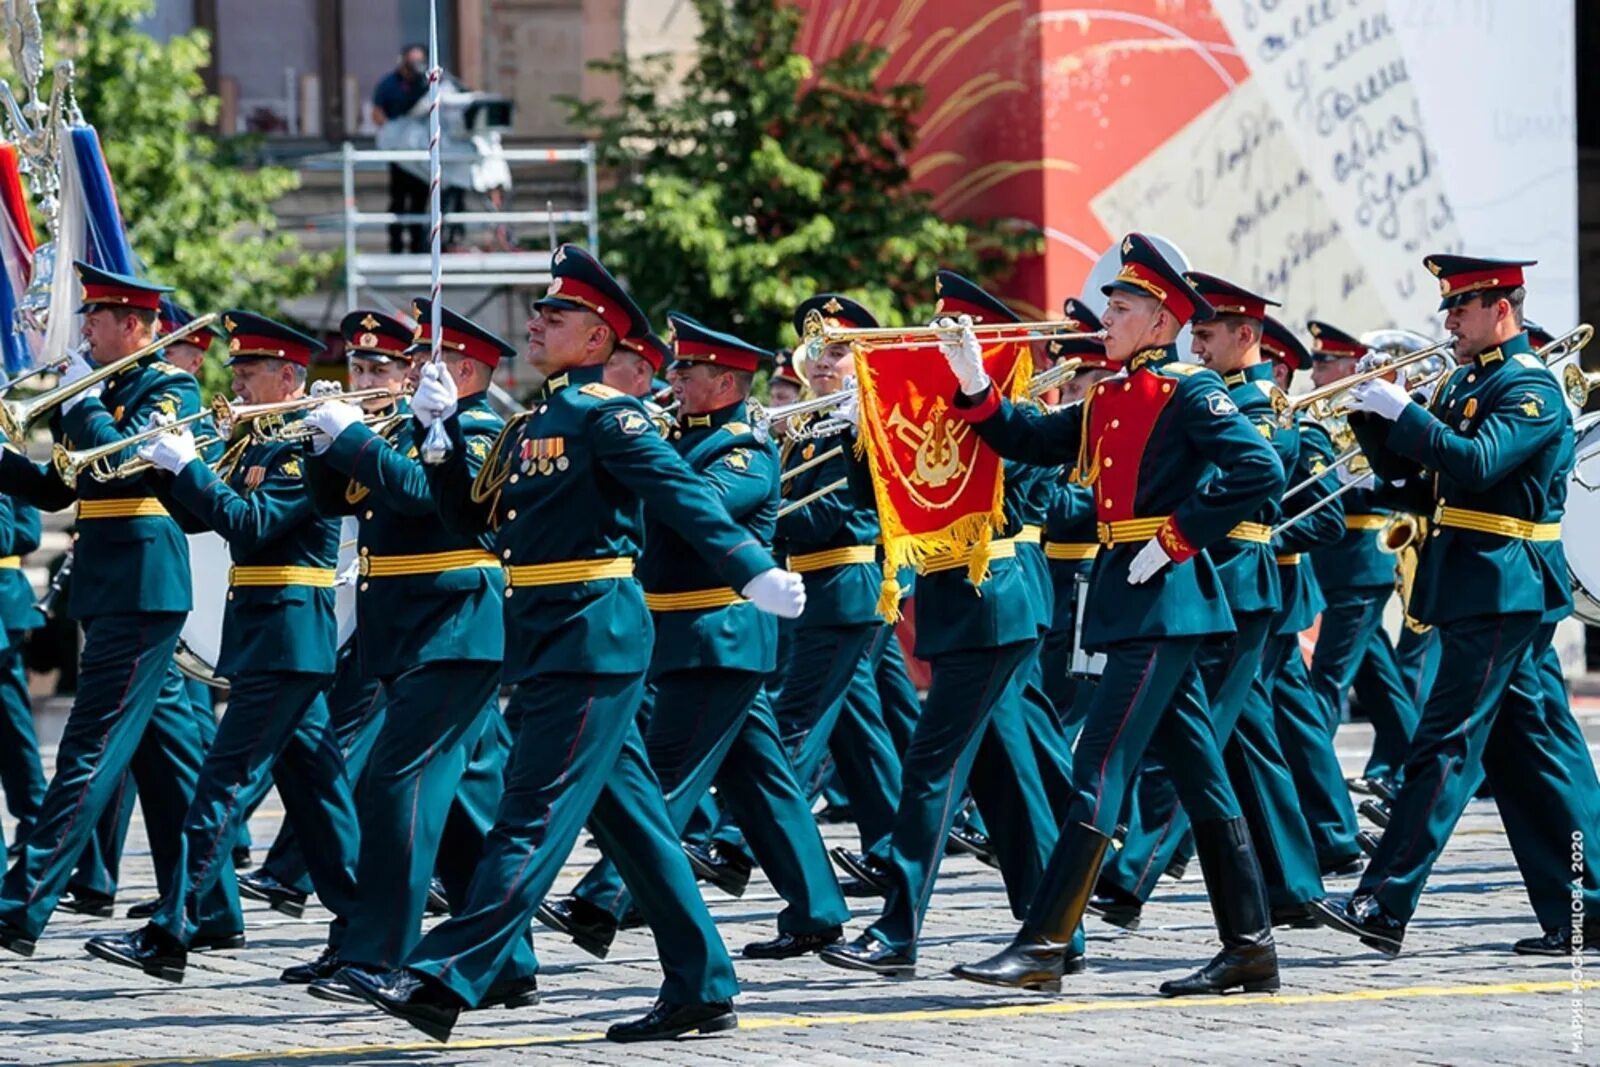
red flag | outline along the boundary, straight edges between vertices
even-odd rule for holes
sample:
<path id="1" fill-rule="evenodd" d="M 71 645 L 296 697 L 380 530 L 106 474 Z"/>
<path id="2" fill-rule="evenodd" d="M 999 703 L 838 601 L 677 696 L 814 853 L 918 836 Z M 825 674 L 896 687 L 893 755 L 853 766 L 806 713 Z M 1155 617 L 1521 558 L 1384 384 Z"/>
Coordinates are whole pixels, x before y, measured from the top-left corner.
<path id="1" fill-rule="evenodd" d="M 960 387 L 944 359 L 931 347 L 857 346 L 855 359 L 860 397 L 861 430 L 857 447 L 865 452 L 873 483 L 884 546 L 884 581 L 879 603 L 880 614 L 891 621 L 897 616 L 900 588 L 895 576 L 900 569 L 939 554 L 966 555 L 970 580 L 979 584 L 988 571 L 988 546 L 994 534 L 1005 526 L 1003 460 L 979 440 L 969 424 L 950 415 L 950 403 Z M 984 349 L 984 366 L 1003 394 L 1014 400 L 1026 396 L 1033 371 L 1029 345 L 1009 342 Z"/>

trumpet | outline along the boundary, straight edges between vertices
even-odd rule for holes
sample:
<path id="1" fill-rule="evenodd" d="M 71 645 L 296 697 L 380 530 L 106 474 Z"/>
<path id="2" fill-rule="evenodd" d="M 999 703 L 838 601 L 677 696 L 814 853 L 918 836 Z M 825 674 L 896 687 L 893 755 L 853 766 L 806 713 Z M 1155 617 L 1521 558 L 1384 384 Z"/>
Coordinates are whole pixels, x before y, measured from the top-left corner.
<path id="1" fill-rule="evenodd" d="M 1565 369 L 1562 377 L 1563 389 L 1567 399 L 1575 407 L 1581 409 L 1586 405 L 1591 393 L 1600 387 L 1600 372 L 1585 372 L 1578 363 L 1571 363 Z"/>
<path id="2" fill-rule="evenodd" d="M 1273 393 L 1273 407 L 1282 425 L 1289 425 L 1300 411 L 1310 410 L 1314 417 L 1323 418 L 1335 417 L 1341 413 L 1329 403 L 1332 398 L 1366 382 L 1387 376 L 1407 367 L 1435 357 L 1452 349 L 1455 343 L 1454 339 L 1447 339 L 1395 358 L 1387 362 L 1292 398 L 1277 392 Z"/>
<path id="3" fill-rule="evenodd" d="M 1049 391 L 1064 385 L 1075 377 L 1084 360 L 1075 357 L 1064 360 L 1056 365 L 1035 375 L 1029 385 L 1029 394 L 1031 398 L 1037 398 Z"/>
<path id="4" fill-rule="evenodd" d="M 18 442 L 25 436 L 31 424 L 48 412 L 105 380 L 138 363 L 168 346 L 210 326 L 219 316 L 213 312 L 198 317 L 169 334 L 160 337 L 125 357 L 95 368 L 83 377 L 23 401 L 0 400 L 0 430 L 10 442 Z"/>
<path id="5" fill-rule="evenodd" d="M 0 392 L 5 392 L 36 377 L 49 373 L 61 373 L 68 367 L 74 358 L 87 352 L 87 342 L 83 342 L 67 355 L 56 360 L 44 363 L 0 384 Z"/>
<path id="6" fill-rule="evenodd" d="M 105 466 L 105 461 L 129 448 L 212 416 L 208 409 L 168 423 L 159 423 L 113 442 L 91 448 L 71 450 L 58 443 L 53 447 L 50 458 L 51 467 L 59 479 L 69 488 L 75 487 L 80 476 L 87 469 L 100 481 L 112 480 L 149 468 L 150 462 L 135 457 L 115 466 Z"/>
<path id="7" fill-rule="evenodd" d="M 803 324 L 802 341 L 808 344 L 850 343 L 870 347 L 928 348 L 949 342 L 959 334 L 959 328 L 944 328 L 932 326 L 911 327 L 841 328 L 829 326 L 819 311 L 808 312 Z M 1104 332 L 1084 332 L 1074 320 L 1048 320 L 1037 322 L 1011 323 L 979 323 L 967 327 L 983 344 L 1024 343 L 1037 341 L 1103 339 Z"/>
<path id="8" fill-rule="evenodd" d="M 772 425 L 787 419 L 791 420 L 831 409 L 857 396 L 855 388 L 847 388 L 825 396 L 815 397 L 790 404 L 769 408 L 753 400 L 749 401 L 747 407 L 756 437 L 760 442 L 770 438 Z"/>
<path id="9" fill-rule="evenodd" d="M 308 439 L 316 432 L 312 427 L 299 423 L 286 422 L 284 416 L 309 409 L 330 401 L 358 403 L 364 400 L 396 396 L 388 388 L 377 387 L 353 392 L 338 392 L 274 402 L 255 404 L 235 404 L 220 395 L 213 400 L 211 411 L 224 435 L 231 437 L 239 426 L 248 423 L 259 440 L 291 441 Z M 376 419 L 392 419 L 396 415 L 375 416 Z"/>

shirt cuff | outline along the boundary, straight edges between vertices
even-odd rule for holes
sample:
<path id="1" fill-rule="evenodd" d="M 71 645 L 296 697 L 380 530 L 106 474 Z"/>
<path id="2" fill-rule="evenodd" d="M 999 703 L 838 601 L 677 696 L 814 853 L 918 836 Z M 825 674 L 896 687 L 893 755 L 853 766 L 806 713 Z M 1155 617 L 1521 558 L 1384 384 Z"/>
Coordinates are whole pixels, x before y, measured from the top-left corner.
<path id="1" fill-rule="evenodd" d="M 1201 551 L 1190 542 L 1177 525 L 1174 518 L 1169 516 L 1157 531 L 1157 541 L 1174 563 L 1185 563 Z"/>
<path id="2" fill-rule="evenodd" d="M 981 396 L 970 396 L 958 390 L 950 413 L 955 417 L 971 423 L 981 422 L 991 418 L 1000 408 L 1000 397 L 992 382 Z"/>

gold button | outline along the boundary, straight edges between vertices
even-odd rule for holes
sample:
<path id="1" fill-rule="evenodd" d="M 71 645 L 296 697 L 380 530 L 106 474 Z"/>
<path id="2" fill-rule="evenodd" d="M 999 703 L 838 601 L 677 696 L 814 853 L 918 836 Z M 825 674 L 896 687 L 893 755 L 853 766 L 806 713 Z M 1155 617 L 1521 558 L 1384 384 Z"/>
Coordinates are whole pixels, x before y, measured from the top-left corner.
<path id="1" fill-rule="evenodd" d="M 1163 393 L 1169 393 L 1172 391 L 1172 387 L 1171 383 L 1164 383 L 1163 386 Z"/>
<path id="2" fill-rule="evenodd" d="M 505 589 L 504 595 L 507 599 L 511 598 L 515 589 L 509 587 Z"/>
<path id="3" fill-rule="evenodd" d="M 540 404 L 536 410 L 536 414 L 542 414 L 546 412 L 548 404 Z"/>
<path id="4" fill-rule="evenodd" d="M 364 519 L 369 520 L 373 518 L 374 514 L 372 510 L 368 509 L 364 514 Z"/>
<path id="5" fill-rule="evenodd" d="M 507 521 L 515 520 L 517 516 L 517 512 L 515 509 L 507 510 L 506 517 Z"/>
<path id="6" fill-rule="evenodd" d="M 1469 384 L 1475 382 L 1475 375 L 1469 373 L 1465 381 Z"/>
<path id="7" fill-rule="evenodd" d="M 1114 461 L 1111 457 L 1107 457 L 1103 459 L 1103 467 L 1108 468 L 1112 466 Z"/>
<path id="8" fill-rule="evenodd" d="M 1131 382 L 1125 382 L 1122 389 L 1126 392 L 1131 390 Z"/>
<path id="9" fill-rule="evenodd" d="M 1112 419 L 1110 423 L 1110 428 L 1113 429 L 1119 428 L 1120 424 L 1120 419 Z"/>
<path id="10" fill-rule="evenodd" d="M 512 555 L 512 551 L 509 549 L 505 549 L 502 555 L 504 559 L 509 560 Z"/>
<path id="11" fill-rule="evenodd" d="M 1108 510 L 1112 508 L 1113 505 L 1111 499 L 1104 499 L 1102 502 L 1102 507 Z"/>
<path id="12" fill-rule="evenodd" d="M 359 586 L 359 591 L 363 592 L 369 590 L 369 583 L 364 581 Z"/>
<path id="13" fill-rule="evenodd" d="M 520 475 L 516 474 L 511 474 L 508 480 L 510 484 L 516 484 L 519 480 Z"/>
<path id="14" fill-rule="evenodd" d="M 234 600 L 234 592 L 229 591 L 226 598 L 230 601 Z"/>
<path id="15" fill-rule="evenodd" d="M 369 555 L 369 548 L 366 546 L 362 546 L 359 550 L 359 554 L 362 556 L 366 556 Z"/>

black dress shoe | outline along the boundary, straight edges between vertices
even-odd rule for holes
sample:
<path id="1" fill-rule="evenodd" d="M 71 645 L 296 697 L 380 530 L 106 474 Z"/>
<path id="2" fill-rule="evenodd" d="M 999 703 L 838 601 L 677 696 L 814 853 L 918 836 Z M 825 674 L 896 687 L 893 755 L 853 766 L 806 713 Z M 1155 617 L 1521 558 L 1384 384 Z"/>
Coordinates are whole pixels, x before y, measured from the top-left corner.
<path id="1" fill-rule="evenodd" d="M 1140 925 L 1142 913 L 1142 902 L 1140 898 L 1103 879 L 1097 883 L 1095 892 L 1086 905 L 1086 910 L 1099 916 L 1111 924 L 1130 931 L 1136 931 Z"/>
<path id="2" fill-rule="evenodd" d="M 1048 992 L 1060 992 L 1062 976 L 1081 973 L 1086 967 L 1083 953 L 1072 954 L 1068 944 L 1060 944 L 1030 933 L 1025 928 L 1002 952 L 979 963 L 956 965 L 950 973 L 960 978 L 982 984 Z"/>
<path id="3" fill-rule="evenodd" d="M 1175 855 L 1164 870 L 1165 876 L 1173 880 L 1182 881 L 1185 877 L 1188 866 L 1188 860 L 1180 855 Z"/>
<path id="4" fill-rule="evenodd" d="M 96 917 L 109 918 L 114 916 L 114 897 L 77 887 L 69 887 L 59 899 L 58 908 L 71 912 Z"/>
<path id="5" fill-rule="evenodd" d="M 326 945 L 317 958 L 311 962 L 290 966 L 281 972 L 279 980 L 291 984 L 309 984 L 335 975 L 342 965 L 334 948 Z"/>
<path id="6" fill-rule="evenodd" d="M 639 1020 L 613 1024 L 607 1031 L 607 1040 L 626 1043 L 671 1039 L 692 1032 L 707 1034 L 736 1029 L 739 1023 L 730 1001 L 692 1004 L 673 1004 L 659 999 L 650 1012 Z"/>
<path id="7" fill-rule="evenodd" d="M 820 931 L 798 934 L 782 933 L 775 939 L 747 944 L 742 951 L 743 957 L 751 959 L 786 959 L 814 953 L 828 946 L 842 942 L 842 927 L 837 925 Z"/>
<path id="8" fill-rule="evenodd" d="M 161 898 L 152 898 L 138 903 L 129 907 L 125 913 L 126 917 L 130 919 L 145 920 L 152 918 L 160 909 L 162 902 Z"/>
<path id="9" fill-rule="evenodd" d="M 1163 996 L 1172 997 L 1196 995 L 1208 996 L 1223 995 L 1237 988 L 1246 993 L 1276 993 L 1280 987 L 1275 945 L 1269 942 L 1264 945 L 1227 949 L 1217 954 L 1208 964 L 1186 977 L 1162 983 L 1158 991 Z"/>
<path id="10" fill-rule="evenodd" d="M 1363 801 L 1358 807 L 1358 812 L 1381 829 L 1388 827 L 1390 819 L 1390 812 L 1386 805 L 1374 798 L 1370 798 Z"/>
<path id="11" fill-rule="evenodd" d="M 728 895 L 740 899 L 746 890 L 754 868 L 754 861 L 737 849 L 724 844 L 714 843 L 709 846 L 694 844 L 684 844 L 683 850 L 696 876 Z"/>
<path id="12" fill-rule="evenodd" d="M 1306 903 L 1271 907 L 1271 926 L 1299 929 L 1313 929 L 1321 925 L 1316 915 Z"/>
<path id="13" fill-rule="evenodd" d="M 606 958 L 618 928 L 617 920 L 603 909 L 579 897 L 568 897 L 552 902 L 542 903 L 537 910 L 537 917 L 542 924 L 569 936 L 578 947 L 600 959 Z"/>
<path id="14" fill-rule="evenodd" d="M 619 921 L 618 930 L 628 930 L 644 928 L 648 925 L 641 911 L 635 906 L 630 905 Z"/>
<path id="15" fill-rule="evenodd" d="M 858 854 L 842 846 L 837 846 L 829 850 L 830 857 L 839 868 L 871 888 L 879 896 L 886 896 L 890 887 L 890 876 L 888 870 L 869 854 Z"/>
<path id="16" fill-rule="evenodd" d="M 343 979 L 362 999 L 383 1011 L 410 1024 L 432 1039 L 442 1042 L 447 1041 L 464 1005 L 458 996 L 438 982 L 409 970 L 375 972 L 346 966 L 334 977 Z"/>
<path id="17" fill-rule="evenodd" d="M 1391 779 L 1380 777 L 1368 778 L 1368 783 L 1372 794 L 1386 805 L 1391 804 L 1398 792 L 1398 787 Z"/>
<path id="18" fill-rule="evenodd" d="M 947 851 L 960 854 L 970 854 L 987 866 L 998 869 L 998 861 L 995 855 L 993 846 L 987 836 L 968 827 L 952 827 L 947 838 Z"/>
<path id="19" fill-rule="evenodd" d="M 1361 855 L 1356 855 L 1345 860 L 1332 862 L 1321 869 L 1322 877 L 1347 877 L 1360 875 L 1365 871 L 1366 863 Z"/>
<path id="20" fill-rule="evenodd" d="M 465 1010 L 511 1009 L 534 1006 L 540 1003 L 541 998 L 538 989 L 536 975 L 494 982 L 476 1008 L 469 1008 Z"/>
<path id="21" fill-rule="evenodd" d="M 186 965 L 187 950 L 184 945 L 158 927 L 147 925 L 130 933 L 121 935 L 103 935 L 91 938 L 85 944 L 87 951 L 97 958 L 140 970 L 149 975 L 170 982 L 182 982 Z"/>
<path id="22" fill-rule="evenodd" d="M 239 876 L 237 880 L 240 897 L 267 903 L 274 910 L 294 918 L 302 918 L 309 895 L 282 883 L 265 870 Z"/>
<path id="23" fill-rule="evenodd" d="M 254 865 L 249 846 L 237 846 L 232 850 L 231 857 L 232 865 L 236 871 L 249 869 Z"/>
<path id="24" fill-rule="evenodd" d="M 343 964 L 333 961 L 334 973 L 321 976 L 309 982 L 307 992 L 317 999 L 337 1003 L 364 1003 L 368 1000 L 357 988 L 351 978 L 352 973 L 360 971 L 375 983 L 381 983 L 386 977 L 385 972 L 358 964 Z"/>
<path id="25" fill-rule="evenodd" d="M 438 878 L 433 878 L 430 882 L 425 905 L 425 914 L 433 916 L 441 916 L 449 913 L 449 905 L 443 884 Z"/>
<path id="26" fill-rule="evenodd" d="M 825 825 L 842 825 L 853 824 L 855 820 L 851 807 L 847 805 L 826 804 L 815 816 L 817 823 Z"/>
<path id="27" fill-rule="evenodd" d="M 242 932 L 222 935 L 195 935 L 191 940 L 188 946 L 190 952 L 209 952 L 238 950 L 246 947 L 246 935 Z"/>
<path id="28" fill-rule="evenodd" d="M 1574 943 L 1574 930 L 1570 925 L 1547 931 L 1539 937 L 1518 940 L 1512 948 L 1517 955 L 1546 956 L 1571 956 L 1576 951 L 1600 948 L 1600 920 L 1583 923 L 1583 935 L 1580 942 Z"/>
<path id="29" fill-rule="evenodd" d="M 1192 831 L 1222 949 L 1207 964 L 1183 978 L 1165 982 L 1158 988 L 1162 996 L 1220 995 L 1239 989 L 1247 993 L 1270 993 L 1278 991 L 1280 982 L 1265 881 L 1242 816 L 1229 819 L 1204 819 L 1193 821 Z"/>
<path id="30" fill-rule="evenodd" d="M 867 898 L 882 898 L 885 893 L 875 886 L 855 877 L 847 877 L 839 880 L 839 886 L 843 896 L 854 899 Z"/>
<path id="31" fill-rule="evenodd" d="M 1369 857 L 1374 856 L 1378 849 L 1380 838 L 1378 834 L 1368 830 L 1358 831 L 1357 843 L 1364 854 Z"/>
<path id="32" fill-rule="evenodd" d="M 831 945 L 820 950 L 819 957 L 823 962 L 844 969 L 870 972 L 887 977 L 911 977 L 915 975 L 915 961 L 909 954 L 893 948 L 870 934 L 864 933 L 851 943 Z"/>
<path id="33" fill-rule="evenodd" d="M 6 923 L 0 922 L 0 948 L 24 957 L 31 957 L 34 953 L 36 945 L 36 938 L 25 934 L 21 930 Z"/>
<path id="34" fill-rule="evenodd" d="M 1346 899 L 1330 898 L 1308 902 L 1320 921 L 1326 927 L 1358 937 L 1362 943 L 1392 957 L 1399 954 L 1405 931 L 1405 923 L 1387 914 L 1375 898 L 1369 895 L 1357 895 Z"/>

